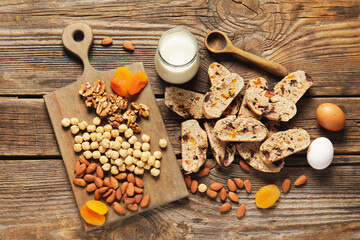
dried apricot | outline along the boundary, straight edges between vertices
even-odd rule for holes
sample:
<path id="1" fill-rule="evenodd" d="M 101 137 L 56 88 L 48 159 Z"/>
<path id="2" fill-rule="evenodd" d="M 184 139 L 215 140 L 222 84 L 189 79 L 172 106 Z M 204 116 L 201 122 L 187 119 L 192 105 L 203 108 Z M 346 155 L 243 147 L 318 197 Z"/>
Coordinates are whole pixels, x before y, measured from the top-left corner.
<path id="1" fill-rule="evenodd" d="M 111 86 L 114 92 L 120 96 L 125 96 L 127 93 L 127 87 L 128 83 L 131 79 L 133 76 L 132 72 L 127 68 L 125 67 L 120 67 L 115 71 L 114 76 L 111 80 Z"/>
<path id="2" fill-rule="evenodd" d="M 134 74 L 131 79 L 127 84 L 127 90 L 130 95 L 133 95 L 139 92 L 144 88 L 148 81 L 148 78 L 145 72 L 139 72 L 135 74 Z"/>
<path id="3" fill-rule="evenodd" d="M 97 213 L 88 208 L 87 205 L 84 205 L 81 209 L 80 214 L 81 212 L 81 215 L 85 221 L 86 222 L 92 225 L 103 225 L 105 222 L 105 216 Z"/>
<path id="4" fill-rule="evenodd" d="M 108 209 L 107 207 L 103 202 L 94 200 L 91 200 L 87 202 L 86 205 L 89 209 L 101 215 L 105 215 L 107 213 Z"/>
<path id="5" fill-rule="evenodd" d="M 260 189 L 256 194 L 255 197 L 255 201 L 258 208 L 260 208 L 265 209 L 270 207 L 275 204 L 275 202 L 279 199 L 280 195 L 280 191 L 278 187 L 277 186 L 272 184 L 273 185 L 268 185 L 261 188 Z"/>

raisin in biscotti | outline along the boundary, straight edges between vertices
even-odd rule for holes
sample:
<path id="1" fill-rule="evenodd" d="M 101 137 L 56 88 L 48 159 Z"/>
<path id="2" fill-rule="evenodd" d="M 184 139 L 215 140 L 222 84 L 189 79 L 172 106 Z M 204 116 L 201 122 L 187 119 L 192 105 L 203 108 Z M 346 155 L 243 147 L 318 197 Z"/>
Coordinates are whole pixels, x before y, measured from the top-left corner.
<path id="1" fill-rule="evenodd" d="M 239 75 L 234 73 L 229 73 L 231 74 L 226 75 L 224 79 L 220 81 L 210 88 L 210 92 L 206 93 L 204 100 L 203 108 L 204 114 L 206 118 L 219 118 L 225 110 L 230 104 L 233 100 L 240 92 L 244 85 L 243 79 Z"/>
<path id="2" fill-rule="evenodd" d="M 223 142 L 219 140 L 216 136 L 215 132 L 213 129 L 215 124 L 213 121 L 209 121 L 204 123 L 205 128 L 209 141 L 212 152 L 217 163 L 221 166 L 228 166 L 233 162 L 235 153 L 235 144 L 230 142 Z"/>
<path id="3" fill-rule="evenodd" d="M 284 161 L 283 160 L 273 163 L 265 163 L 260 157 L 260 147 L 261 143 L 259 142 L 245 142 L 241 143 L 237 143 L 236 146 L 238 152 L 241 157 L 251 166 L 255 169 L 259 171 L 271 173 L 275 173 L 280 172 L 284 165 Z"/>
<path id="4" fill-rule="evenodd" d="M 295 104 L 305 93 L 313 84 L 313 80 L 312 80 L 311 76 L 304 72 L 304 71 L 299 70 L 297 71 L 289 74 L 283 79 L 278 83 L 275 85 L 274 89 L 274 93 L 279 95 L 294 103 Z"/>
<path id="5" fill-rule="evenodd" d="M 204 94 L 199 93 L 179 88 L 171 86 L 165 88 L 165 103 L 169 108 L 180 116 L 186 119 L 191 118 L 200 119 L 204 118 L 202 107 L 204 99 Z"/>
<path id="6" fill-rule="evenodd" d="M 274 134 L 265 141 L 260 147 L 260 155 L 261 159 L 267 163 L 271 163 L 279 160 L 291 155 L 292 154 L 301 151 L 305 149 L 309 146 L 310 142 L 310 137 L 306 130 L 302 129 L 291 129 L 286 131 L 282 131 Z"/>
<path id="7" fill-rule="evenodd" d="M 253 118 L 237 118 L 236 116 L 232 115 L 217 121 L 214 128 L 216 135 L 221 141 L 230 142 L 259 142 L 263 140 L 267 137 L 268 131 L 264 124 L 257 120 Z"/>
<path id="8" fill-rule="evenodd" d="M 213 62 L 213 63 L 209 65 L 208 71 L 208 75 L 212 86 L 216 84 L 223 79 L 226 75 L 230 74 L 230 71 L 222 65 L 216 62 Z"/>
<path id="9" fill-rule="evenodd" d="M 245 98 L 247 93 L 247 89 L 248 89 L 251 87 L 258 87 L 263 89 L 266 90 L 269 88 L 267 81 L 263 78 L 262 77 L 258 77 L 258 78 L 250 80 L 249 81 L 246 86 L 246 87 L 242 103 L 239 110 L 238 117 L 252 117 L 257 119 L 258 120 L 262 119 L 260 118 L 262 117 L 252 112 L 247 105 L 246 102 Z"/>
<path id="10" fill-rule="evenodd" d="M 253 112 L 260 116 L 263 116 L 270 120 L 280 121 L 287 122 L 296 115 L 297 109 L 295 104 L 288 100 L 280 96 L 260 88 L 253 87 L 248 89 L 247 88 L 247 93 L 245 99 L 248 106 Z"/>
<path id="11" fill-rule="evenodd" d="M 181 124 L 181 136 L 182 158 L 182 166 L 184 170 L 185 170 L 187 174 L 198 171 L 201 166 L 205 163 L 206 159 L 206 155 L 208 146 L 208 142 L 206 133 L 200 126 L 197 120 L 187 120 Z"/>

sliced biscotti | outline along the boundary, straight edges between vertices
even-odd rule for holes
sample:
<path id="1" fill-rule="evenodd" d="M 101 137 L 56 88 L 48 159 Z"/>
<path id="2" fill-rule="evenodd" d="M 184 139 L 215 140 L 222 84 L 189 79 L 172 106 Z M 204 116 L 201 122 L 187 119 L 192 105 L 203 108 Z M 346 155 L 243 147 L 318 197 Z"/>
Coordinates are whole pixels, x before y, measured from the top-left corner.
<path id="1" fill-rule="evenodd" d="M 240 156 L 251 166 L 255 169 L 259 171 L 271 173 L 275 173 L 280 172 L 284 165 L 284 160 L 273 163 L 265 163 L 260 157 L 260 147 L 261 143 L 259 142 L 244 142 L 242 143 L 238 143 L 236 144 L 236 148 Z"/>
<path id="2" fill-rule="evenodd" d="M 187 90 L 172 86 L 165 88 L 165 105 L 180 116 L 186 119 L 191 118 L 200 119 L 204 118 L 202 107 L 205 95 L 203 94 Z"/>
<path id="3" fill-rule="evenodd" d="M 274 134 L 265 141 L 260 147 L 260 155 L 261 159 L 267 163 L 269 163 L 283 159 L 288 156 L 294 153 L 301 151 L 305 149 L 309 146 L 310 142 L 310 137 L 306 130 L 302 129 L 291 129 L 286 131 L 282 131 Z"/>
<path id="4" fill-rule="evenodd" d="M 184 170 L 187 174 L 198 171 L 200 167 L 204 164 L 206 160 L 206 156 L 208 145 L 207 135 L 205 131 L 201 128 L 197 120 L 187 120 L 181 124 L 181 136 L 182 158 L 182 166 Z"/>
<path id="5" fill-rule="evenodd" d="M 207 134 L 212 152 L 217 163 L 221 166 L 228 166 L 233 162 L 236 148 L 235 149 L 235 144 L 231 142 L 223 142 L 219 140 L 216 136 L 214 129 L 213 130 L 215 123 L 214 121 L 208 121 L 204 123 L 205 130 Z"/>
<path id="6" fill-rule="evenodd" d="M 297 109 L 295 104 L 288 100 L 276 94 L 270 92 L 261 88 L 256 87 L 252 87 L 247 89 L 247 93 L 245 99 L 248 106 L 253 112 L 260 116 L 263 116 L 270 120 L 281 121 L 287 122 L 296 115 Z"/>
<path id="7" fill-rule="evenodd" d="M 210 88 L 210 92 L 206 93 L 204 100 L 203 107 L 204 114 L 206 118 L 219 118 L 225 110 L 230 104 L 233 100 L 240 92 L 243 88 L 244 84 L 243 78 L 238 75 L 239 74 L 231 73 L 224 77 L 224 79 L 218 82 Z"/>
<path id="8" fill-rule="evenodd" d="M 219 63 L 215 62 L 213 62 L 213 63 L 209 65 L 208 71 L 208 75 L 212 86 L 214 85 L 223 79 L 226 75 L 230 74 L 230 71 L 225 67 Z"/>
<path id="9" fill-rule="evenodd" d="M 283 79 L 275 85 L 274 89 L 274 93 L 279 95 L 294 103 L 295 104 L 305 93 L 313 84 L 313 80 L 312 80 L 311 76 L 304 72 L 304 71 L 299 70 L 297 71 L 289 74 Z"/>
<path id="10" fill-rule="evenodd" d="M 225 110 L 223 113 L 223 116 L 235 115 L 239 112 L 241 104 L 241 94 L 238 94 L 231 103 Z"/>
<path id="11" fill-rule="evenodd" d="M 258 87 L 263 89 L 266 90 L 269 88 L 267 81 L 263 78 L 262 77 L 258 77 L 258 78 L 250 80 L 248 82 L 246 86 L 246 87 L 243 99 L 239 110 L 238 117 L 252 117 L 257 119 L 258 120 L 262 119 L 260 118 L 262 117 L 252 112 L 247 105 L 246 102 L 245 98 L 247 93 L 247 89 L 248 89 L 251 87 Z"/>
<path id="12" fill-rule="evenodd" d="M 214 128 L 216 135 L 221 141 L 230 142 L 259 142 L 263 140 L 267 137 L 268 131 L 264 124 L 257 120 L 253 118 L 237 118 L 236 116 L 232 115 L 217 121 Z"/>

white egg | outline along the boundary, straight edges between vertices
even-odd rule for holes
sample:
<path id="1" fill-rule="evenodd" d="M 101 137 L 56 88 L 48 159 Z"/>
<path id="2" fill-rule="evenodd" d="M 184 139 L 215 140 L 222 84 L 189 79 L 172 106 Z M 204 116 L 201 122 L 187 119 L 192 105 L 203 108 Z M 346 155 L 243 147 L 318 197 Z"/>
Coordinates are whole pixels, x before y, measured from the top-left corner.
<path id="1" fill-rule="evenodd" d="M 308 148 L 307 153 L 307 158 L 309 165 L 315 169 L 320 170 L 327 168 L 331 163 L 332 162 L 334 153 L 333 146 L 330 140 L 324 137 L 321 137 L 316 139 L 312 142 Z"/>

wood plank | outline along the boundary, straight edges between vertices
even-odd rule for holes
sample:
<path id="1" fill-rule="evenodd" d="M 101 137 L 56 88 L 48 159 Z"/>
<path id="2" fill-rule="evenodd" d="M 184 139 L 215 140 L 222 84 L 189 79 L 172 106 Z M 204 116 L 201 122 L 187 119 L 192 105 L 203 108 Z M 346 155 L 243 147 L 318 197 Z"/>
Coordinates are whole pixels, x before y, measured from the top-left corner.
<path id="1" fill-rule="evenodd" d="M 7 156 L 31 155 L 50 156 L 60 156 L 53 132 L 44 103 L 43 99 L 30 99 L 0 98 L 0 131 L 0 155 Z M 322 136 L 328 137 L 333 142 L 336 154 L 360 154 L 360 137 L 358 133 L 360 130 L 359 120 L 360 110 L 357 106 L 360 104 L 360 98 L 316 98 L 314 99 L 303 99 L 297 104 L 298 108 L 298 114 L 292 121 L 293 126 L 297 127 L 301 127 L 308 130 L 312 139 Z M 346 126 L 344 130 L 337 132 L 330 132 L 320 127 L 317 122 L 315 112 L 317 106 L 325 102 L 331 102 L 339 105 L 344 111 L 347 118 Z M 166 126 L 170 140 L 173 145 L 176 154 L 181 153 L 180 140 L 179 138 L 181 131 L 180 125 L 183 120 L 165 106 L 163 99 L 156 99 Z"/>
<path id="2" fill-rule="evenodd" d="M 68 24 L 79 21 L 89 24 L 94 30 L 95 44 L 90 53 L 90 60 L 94 67 L 100 70 L 106 70 L 134 62 L 143 61 L 150 78 L 155 94 L 163 94 L 165 84 L 156 74 L 153 61 L 158 39 L 163 31 L 176 26 L 185 27 L 195 34 L 200 46 L 201 65 L 198 73 L 194 80 L 183 86 L 203 92 L 209 88 L 206 70 L 211 61 L 219 61 L 232 70 L 241 74 L 246 80 L 259 76 L 265 76 L 273 85 L 278 79 L 234 56 L 210 54 L 204 47 L 203 40 L 208 31 L 218 29 L 228 33 L 236 45 L 248 51 L 280 63 L 291 70 L 301 69 L 310 73 L 316 82 L 309 96 L 358 96 L 357 90 L 360 86 L 360 73 L 358 69 L 360 62 L 359 12 L 359 3 L 350 0 L 317 2 L 304 0 L 296 2 L 285 0 L 280 4 L 269 0 L 236 2 L 231 0 L 222 1 L 216 0 L 206 1 L 202 0 L 190 1 L 122 1 L 110 0 L 100 4 L 89 4 L 85 1 L 49 1 L 43 0 L 14 2 L 10 0 L 4 0 L 1 4 L 0 12 L 2 19 L 0 26 L 0 95 L 42 95 L 74 82 L 82 72 L 81 63 L 68 54 L 61 45 L 61 30 Z M 133 42 L 136 48 L 134 54 L 123 51 L 121 44 L 125 39 Z M 114 45 L 106 49 L 100 45 L 100 40 L 107 35 L 114 38 Z"/>
<path id="3" fill-rule="evenodd" d="M 188 238 L 201 239 L 205 236 L 209 239 L 240 239 L 268 238 L 270 233 L 289 239 L 333 239 L 336 235 L 344 239 L 359 239 L 360 217 L 360 188 L 354 186 L 360 185 L 360 166 L 332 166 L 325 170 L 321 171 L 314 170 L 308 167 L 286 167 L 282 173 L 274 175 L 255 172 L 247 174 L 239 169 L 229 169 L 225 171 L 219 168 L 212 169 L 209 176 L 199 180 L 208 185 L 214 181 L 225 183 L 226 178 L 240 177 L 244 179 L 248 178 L 252 181 L 253 191 L 250 195 L 243 190 L 237 191 L 241 203 L 245 203 L 247 211 L 243 219 L 237 221 L 236 214 L 237 204 L 229 214 L 221 214 L 217 211 L 220 204 L 219 200 L 211 200 L 204 196 L 191 194 L 189 198 L 149 211 L 96 231 L 85 233 L 82 227 L 80 218 L 62 160 L 1 160 L 3 174 L 0 175 L 0 225 L 0 239 L 82 239 L 87 238 L 106 239 L 110 238 L 127 239 L 183 239 Z M 285 177 L 290 177 L 292 181 L 300 174 L 305 174 L 308 178 L 306 185 L 299 188 L 292 187 L 286 195 L 282 194 L 280 199 L 276 206 L 267 210 L 257 209 L 254 203 L 254 195 L 259 188 L 267 184 L 275 184 L 279 186 Z"/>

